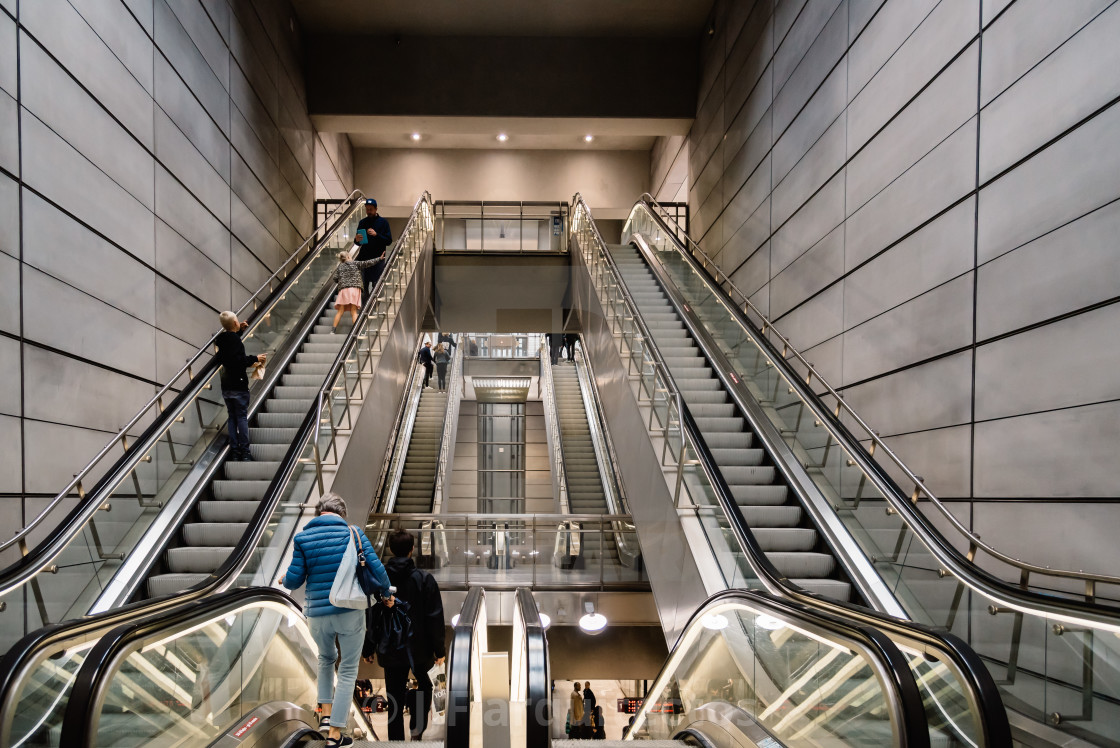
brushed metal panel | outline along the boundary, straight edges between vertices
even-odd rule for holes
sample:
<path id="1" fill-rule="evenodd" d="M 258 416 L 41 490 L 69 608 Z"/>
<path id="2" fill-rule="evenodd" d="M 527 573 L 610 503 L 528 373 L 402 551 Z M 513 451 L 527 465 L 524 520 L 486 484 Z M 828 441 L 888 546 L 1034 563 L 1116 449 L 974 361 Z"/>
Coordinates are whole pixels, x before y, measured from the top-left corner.
<path id="1" fill-rule="evenodd" d="M 821 83 L 830 73 L 844 54 L 847 44 L 846 2 L 837 9 L 819 35 L 802 55 L 795 71 L 783 85 L 779 86 L 776 66 L 775 81 L 775 131 L 779 133 L 785 130 Z M 810 6 L 818 5 L 814 1 Z"/>
<path id="2" fill-rule="evenodd" d="M 773 220 L 776 225 L 781 225 L 803 205 L 817 189 L 843 166 L 845 159 L 845 127 L 843 117 L 838 117 L 794 167 L 773 189 Z M 778 178 L 776 170 L 772 178 L 777 182 Z"/>
<path id="3" fill-rule="evenodd" d="M 769 243 L 767 242 L 754 250 L 748 250 L 749 255 L 745 261 L 737 264 L 738 269 L 731 274 L 733 282 L 745 293 L 749 295 L 753 294 L 769 282 L 769 256 L 770 252 Z M 726 247 L 732 247 L 731 242 Z"/>
<path id="4" fill-rule="evenodd" d="M 230 177 L 229 141 L 198 100 L 162 55 L 156 55 L 156 101 L 166 114 L 179 128 L 227 183 Z"/>
<path id="5" fill-rule="evenodd" d="M 180 183 L 163 167 L 156 165 L 156 201 L 158 217 L 175 230 L 220 267 L 228 268 L 230 231 L 201 204 L 195 196 Z"/>
<path id="6" fill-rule="evenodd" d="M 1017 498 L 1112 497 L 1116 495 L 1116 445 L 1120 435 L 1120 403 L 1111 402 L 975 424 L 974 495 L 978 498 L 1001 497 Z"/>
<path id="7" fill-rule="evenodd" d="M 143 28 L 149 35 L 152 34 L 154 25 L 154 10 L 152 0 L 123 0 L 124 3 L 135 17 Z"/>
<path id="8" fill-rule="evenodd" d="M 846 104 L 846 72 L 843 66 L 839 66 L 828 77 L 774 145 L 774 182 L 780 182 L 813 147 L 829 128 L 838 122 L 844 127 L 842 114 Z M 838 150 L 841 163 L 844 157 L 846 141 L 841 139 Z"/>
<path id="9" fill-rule="evenodd" d="M 843 335 L 838 335 L 801 351 L 808 361 L 832 384 L 838 387 L 841 383 L 842 374 Z"/>
<path id="10" fill-rule="evenodd" d="M 278 187 L 280 179 L 280 174 L 275 161 L 270 153 L 238 108 L 234 107 L 231 111 L 231 143 L 237 153 L 264 184 L 269 191 L 275 191 Z"/>
<path id="11" fill-rule="evenodd" d="M 1120 129 L 1120 106 L 1113 106 L 1004 176 L 984 188 L 980 194 L 978 238 L 978 258 L 983 262 L 1035 238 L 1114 199 L 1120 192 L 1115 176 L 1120 170 L 1120 148 L 1116 148 L 1116 134 Z"/>
<path id="12" fill-rule="evenodd" d="M 231 11 L 228 0 L 201 0 L 202 5 L 227 46 L 229 40 Z"/>
<path id="13" fill-rule="evenodd" d="M 786 223 L 776 230 L 771 238 L 772 246 L 772 272 L 776 274 L 844 221 L 844 173 L 835 176 L 815 195 L 798 210 Z"/>
<path id="14" fill-rule="evenodd" d="M 156 382 L 166 382 L 179 372 L 185 363 L 192 358 L 197 351 L 197 347 L 161 330 L 156 329 Z M 205 356 L 203 360 L 209 360 Z M 245 293 L 246 299 L 249 294 Z"/>
<path id="15" fill-rule="evenodd" d="M 197 0 L 166 0 L 167 6 L 223 86 L 228 90 L 229 70 L 230 62 L 227 44 L 203 7 Z M 161 1 L 156 0 L 157 8 Z"/>
<path id="16" fill-rule="evenodd" d="M 53 132 L 34 116 L 24 114 L 22 121 L 22 140 L 25 182 L 145 262 L 151 262 L 154 219 L 152 212 Z"/>
<path id="17" fill-rule="evenodd" d="M 94 97 L 119 119 L 146 147 L 152 148 L 153 131 L 151 95 L 96 34 L 67 0 L 41 0 L 37 2 L 25 3 L 21 8 L 21 22 L 45 48 L 50 50 L 60 63 L 86 87 Z M 21 45 L 32 43 L 24 36 L 21 40 Z"/>
<path id="18" fill-rule="evenodd" d="M 770 227 L 770 202 L 768 197 L 752 215 L 725 243 L 723 259 L 719 260 L 722 268 L 730 273 L 734 273 L 737 266 L 763 244 L 769 245 Z M 763 284 L 770 280 L 770 253 L 768 248 Z M 747 293 L 752 293 L 752 290 L 742 289 Z"/>
<path id="19" fill-rule="evenodd" d="M 156 108 L 156 155 L 164 167 L 171 173 L 214 215 L 225 225 L 229 226 L 229 185 L 168 116 L 163 110 Z"/>
<path id="20" fill-rule="evenodd" d="M 239 66 L 235 65 L 231 69 L 231 98 L 234 105 L 263 144 L 273 160 L 278 162 L 279 156 L 278 151 L 280 138 L 279 131 L 273 118 L 269 113 L 250 82 L 246 77 Z"/>
<path id="21" fill-rule="evenodd" d="M 254 34 L 260 34 L 259 25 L 251 11 L 246 12 L 241 4 L 233 9 L 234 15 L 231 21 L 230 53 L 261 100 L 266 110 L 275 122 L 278 118 L 278 95 L 275 79 L 277 63 L 272 45 L 265 43 L 259 49 L 250 37 Z"/>
<path id="22" fill-rule="evenodd" d="M 982 24 L 986 26 L 1005 8 L 1015 0 L 982 0 L 981 10 L 982 14 Z"/>
<path id="23" fill-rule="evenodd" d="M 941 2 L 854 98 L 849 108 L 848 153 L 854 153 L 947 63 L 972 40 L 978 30 L 978 0 L 956 0 L 952 2 Z"/>
<path id="24" fill-rule="evenodd" d="M 279 208 L 270 193 L 260 182 L 241 158 L 235 152 L 232 156 L 233 167 L 232 172 L 233 179 L 232 184 L 234 192 L 264 226 L 274 238 L 279 238 Z"/>
<path id="25" fill-rule="evenodd" d="M 844 279 L 844 327 L 850 329 L 887 310 L 907 301 L 972 269 L 975 198 L 962 203 Z"/>
<path id="26" fill-rule="evenodd" d="M 774 36 L 779 42 L 784 39 L 801 11 L 806 4 L 806 0 L 775 0 L 772 23 Z"/>
<path id="27" fill-rule="evenodd" d="M 36 44 L 28 43 L 22 47 L 20 66 L 22 85 L 22 105 L 149 210 L 154 208 L 154 180 L 151 155 Z"/>
<path id="28" fill-rule="evenodd" d="M 13 98 L 17 96 L 17 27 L 15 21 L 5 14 L 0 13 L 0 88 L 9 94 Z"/>
<path id="29" fill-rule="evenodd" d="M 21 419 L 0 414 L 0 441 L 7 447 L 0 451 L 0 492 L 9 493 L 21 493 L 23 489 L 22 484 L 23 473 L 22 469 L 23 445 L 22 424 Z M 19 517 L 11 517 L 4 515 L 14 523 L 19 521 Z M 23 526 L 20 524 L 9 524 L 8 526 Z"/>
<path id="30" fill-rule="evenodd" d="M 733 117 L 747 95 L 748 91 L 754 88 L 760 74 L 771 62 L 773 47 L 773 40 L 769 24 L 770 18 L 770 2 L 752 3 L 750 14 L 738 36 L 728 53 L 725 63 L 726 74 L 725 79 L 726 100 L 729 108 L 725 110 L 725 120 Z"/>
<path id="31" fill-rule="evenodd" d="M 854 213 L 846 223 L 849 268 L 862 262 L 969 192 L 975 186 L 975 162 L 976 130 L 974 121 L 969 121 Z"/>
<path id="32" fill-rule="evenodd" d="M 149 383 L 63 355 L 29 345 L 24 347 L 24 413 L 27 418 L 116 433 L 155 393 L 155 388 Z"/>
<path id="33" fill-rule="evenodd" d="M 1018 502 L 978 502 L 973 505 L 973 529 L 1000 550 L 1034 563 L 1062 569 L 1082 569 L 1088 572 L 1111 574 L 1120 566 L 1120 545 L 1116 541 L 1116 527 L 1120 525 L 1120 506 L 1113 504 L 1083 503 L 1071 501 L 1050 501 L 1043 498 L 1025 505 Z"/>
<path id="34" fill-rule="evenodd" d="M 984 63 L 980 72 L 981 104 L 986 105 L 1040 61 L 1061 45 L 1090 20 L 1111 4 L 1113 0 L 1086 0 L 1076 3 L 1058 4 L 1041 0 L 1018 0 L 999 20 L 984 32 Z M 984 11 L 986 16 L 992 2 L 984 0 Z"/>
<path id="35" fill-rule="evenodd" d="M 769 316 L 769 285 L 767 284 L 751 295 L 750 300 L 764 315 Z"/>
<path id="36" fill-rule="evenodd" d="M 233 279 L 243 287 L 247 289 L 257 289 L 267 280 L 272 271 L 265 265 L 236 238 L 231 238 L 231 263 Z M 231 306 L 240 306 L 237 302 Z"/>
<path id="37" fill-rule="evenodd" d="M 23 419 L 25 490 L 30 493 L 42 493 L 53 495 L 69 482 L 75 473 L 84 467 L 105 445 L 113 435 L 107 432 L 85 429 L 72 426 Z M 110 465 L 111 461 L 103 461 L 104 465 L 99 465 L 91 477 L 92 485 Z"/>
<path id="38" fill-rule="evenodd" d="M 770 179 L 769 156 L 767 156 L 746 182 L 735 186 L 738 191 L 733 194 L 724 212 L 725 230 L 729 236 L 734 235 L 748 218 L 752 215 L 767 197 L 770 189 Z M 752 251 L 755 245 L 748 248 Z M 729 183 L 725 183 L 726 190 Z"/>
<path id="39" fill-rule="evenodd" d="M 771 282 L 771 312 L 775 317 L 779 317 L 841 276 L 844 264 L 844 231 L 839 226 L 808 251 L 775 276 Z"/>
<path id="40" fill-rule="evenodd" d="M 861 18 L 866 27 L 848 52 L 849 98 L 854 98 L 938 4 L 939 0 L 910 0 L 903 2 L 896 0 L 861 0 L 850 7 L 851 25 L 858 25 Z M 855 39 L 856 34 L 851 32 L 851 38 Z"/>
<path id="41" fill-rule="evenodd" d="M 808 349 L 836 336 L 842 332 L 842 288 L 838 285 L 831 287 L 801 306 L 781 317 L 774 313 L 775 304 L 772 283 L 764 289 L 769 292 L 768 300 L 770 307 L 769 317 L 774 321 L 776 326 L 798 350 Z"/>
<path id="42" fill-rule="evenodd" d="M 16 416 L 21 415 L 21 374 L 20 341 L 16 339 L 7 337 L 0 337 L 0 413 Z M 0 266 L 6 271 L 8 263 L 13 262 L 10 258 L 0 258 Z"/>
<path id="43" fill-rule="evenodd" d="M 886 444 L 913 470 L 925 478 L 925 483 L 939 499 L 966 498 L 970 496 L 971 484 L 971 428 L 968 424 L 886 437 Z M 880 464 L 900 486 L 906 487 L 910 485 L 909 479 L 893 462 L 884 460 Z"/>
<path id="44" fill-rule="evenodd" d="M 24 217 L 28 226 L 34 226 L 36 230 L 24 232 L 24 258 L 26 263 L 93 296 L 101 301 L 142 320 L 153 319 L 155 303 L 152 269 L 98 236 L 32 192 L 24 194 Z"/>
<path id="45" fill-rule="evenodd" d="M 271 269 L 278 267 L 280 262 L 281 252 L 279 244 L 235 193 L 231 194 L 233 235 L 243 243 L 246 248 Z"/>
<path id="46" fill-rule="evenodd" d="M 137 319 L 77 289 L 25 265 L 23 271 L 24 333 L 28 339 L 149 380 L 154 377 L 154 330 L 148 322 Z M 44 299 L 49 299 L 54 307 L 67 310 L 65 314 L 43 314 L 41 304 Z"/>
<path id="47" fill-rule="evenodd" d="M 230 98 L 227 90 L 168 6 L 164 0 L 155 0 L 155 41 L 160 50 L 199 100 L 221 130 L 228 135 Z"/>
<path id="48" fill-rule="evenodd" d="M 231 307 L 229 275 L 226 269 L 218 266 L 162 221 L 156 220 L 156 268 L 165 277 L 174 281 L 214 308 L 221 310 Z M 229 267 L 228 257 L 225 267 Z"/>
<path id="49" fill-rule="evenodd" d="M 834 15 L 841 4 L 841 0 L 816 0 L 807 3 L 776 50 L 774 56 L 775 86 L 780 90 L 798 65 L 807 58 L 807 51 L 816 40 Z M 846 33 L 846 5 L 840 14 L 843 18 Z"/>
<path id="50" fill-rule="evenodd" d="M 219 326 L 218 318 L 221 308 L 211 308 L 187 294 L 161 277 L 156 278 L 156 292 L 157 304 L 155 320 L 158 328 L 194 346 L 196 349 L 206 342 Z"/>
<path id="51" fill-rule="evenodd" d="M 0 174 L 0 251 L 18 259 L 20 255 L 20 238 L 19 187 L 16 181 L 4 174 Z"/>
<path id="52" fill-rule="evenodd" d="M 0 254 L 0 330 L 16 335 L 20 335 L 20 264 L 18 260 L 6 254 Z"/>
<path id="53" fill-rule="evenodd" d="M 71 4 L 95 32 L 97 36 L 125 66 L 128 70 L 141 84 L 150 95 L 153 90 L 153 46 L 147 32 L 136 20 L 123 3 L 107 3 L 102 0 L 69 0 Z M 142 9 L 137 17 L 145 18 Z M 149 8 L 146 16 L 152 15 Z"/>
<path id="54" fill-rule="evenodd" d="M 1114 304 L 1036 328 L 978 347 L 976 354 L 976 419 L 985 420 L 1120 398 L 1120 378 L 1115 376 L 1120 360 L 1120 346 L 1112 345 L 1120 326 L 1120 304 Z"/>
<path id="55" fill-rule="evenodd" d="M 738 151 L 733 152 L 732 138 L 730 131 L 724 153 L 726 164 L 723 177 L 725 193 L 731 195 L 737 190 L 756 168 L 761 161 L 769 155 L 772 142 L 772 113 L 767 109 L 760 117 L 758 123 L 745 139 Z M 768 166 L 766 170 L 768 174 L 770 170 Z"/>
<path id="56" fill-rule="evenodd" d="M 849 45 L 863 31 L 876 13 L 888 0 L 849 0 L 849 35 Z"/>
<path id="57" fill-rule="evenodd" d="M 16 100 L 4 92 L 0 92 L 0 166 L 13 174 L 19 175 L 19 110 Z"/>
<path id="58" fill-rule="evenodd" d="M 979 45 L 975 42 L 957 61 L 934 80 L 926 90 L 905 109 L 849 163 L 847 184 L 849 213 L 863 205 L 888 184 L 918 161 L 975 114 L 977 78 L 976 71 L 979 60 Z"/>
<path id="59" fill-rule="evenodd" d="M 720 144 L 713 156 L 707 163 L 699 174 L 694 178 L 693 185 L 700 203 L 708 202 L 713 193 L 716 201 L 720 201 L 722 194 L 720 187 L 720 178 L 723 172 L 723 158 Z M 722 204 L 718 207 L 722 208 Z"/>
<path id="60" fill-rule="evenodd" d="M 917 367 L 866 382 L 845 390 L 845 398 L 868 424 L 885 436 L 904 434 L 969 423 L 971 403 L 971 356 L 968 351 L 933 361 Z M 851 334 L 845 334 L 845 350 Z"/>
<path id="61" fill-rule="evenodd" d="M 973 278 L 970 272 L 845 332 L 844 371 L 846 381 L 858 381 L 968 345 L 972 336 Z"/>
<path id="62" fill-rule="evenodd" d="M 1120 95 L 1120 82 L 1115 74 L 1120 62 L 1120 6 L 1113 5 L 1004 92 L 983 110 L 981 118 L 980 153 L 980 179 L 984 182 L 1057 135 Z"/>
<path id="63" fill-rule="evenodd" d="M 1116 252 L 1116 237 L 1120 236 L 1120 202 L 1114 202 L 1086 216 L 1045 235 L 980 267 L 978 273 L 977 308 L 977 335 L 981 340 L 1070 312 L 1115 296 L 1120 285 L 1120 252 Z"/>

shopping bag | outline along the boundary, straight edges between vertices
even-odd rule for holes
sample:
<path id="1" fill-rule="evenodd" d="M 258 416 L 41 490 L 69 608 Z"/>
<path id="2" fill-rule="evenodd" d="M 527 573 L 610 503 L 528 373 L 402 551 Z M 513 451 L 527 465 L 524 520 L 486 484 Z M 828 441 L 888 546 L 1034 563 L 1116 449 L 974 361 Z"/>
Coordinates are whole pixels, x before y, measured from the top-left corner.
<path id="1" fill-rule="evenodd" d="M 264 379 L 266 372 L 265 364 L 261 363 L 258 363 L 253 365 L 250 377 L 253 380 L 260 381 Z"/>
<path id="2" fill-rule="evenodd" d="M 365 566 L 364 554 L 360 549 L 360 541 L 355 528 L 350 527 L 350 539 L 339 566 L 329 594 L 329 601 L 334 607 L 364 610 L 372 606 L 373 598 L 363 588 L 361 572 Z"/>

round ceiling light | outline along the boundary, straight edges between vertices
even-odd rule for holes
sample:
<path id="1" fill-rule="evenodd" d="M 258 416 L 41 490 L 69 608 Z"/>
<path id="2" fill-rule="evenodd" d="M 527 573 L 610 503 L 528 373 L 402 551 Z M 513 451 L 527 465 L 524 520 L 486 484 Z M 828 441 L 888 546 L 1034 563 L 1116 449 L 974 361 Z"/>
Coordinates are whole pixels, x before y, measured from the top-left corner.
<path id="1" fill-rule="evenodd" d="M 718 614 L 707 614 L 702 617 L 701 622 L 703 626 L 707 629 L 716 631 L 725 629 L 729 624 L 728 620 L 724 615 Z"/>
<path id="2" fill-rule="evenodd" d="M 785 627 L 785 623 L 777 618 L 767 614 L 761 614 L 756 618 L 755 622 L 758 627 L 771 631 L 778 630 Z"/>
<path id="3" fill-rule="evenodd" d="M 499 133 L 497 136 L 497 140 L 500 142 L 506 142 L 508 139 L 508 135 L 505 133 Z"/>
<path id="4" fill-rule="evenodd" d="M 596 612 L 586 614 L 579 619 L 579 627 L 586 633 L 594 635 L 600 634 L 606 628 L 608 621 L 604 615 Z"/>
<path id="5" fill-rule="evenodd" d="M 421 139 L 421 134 L 417 132 L 413 132 L 411 135 L 411 139 L 414 141 L 420 141 Z"/>
<path id="6" fill-rule="evenodd" d="M 589 143 L 593 141 L 594 139 L 593 135 L 589 134 L 588 134 L 584 136 L 584 138 L 585 142 Z"/>

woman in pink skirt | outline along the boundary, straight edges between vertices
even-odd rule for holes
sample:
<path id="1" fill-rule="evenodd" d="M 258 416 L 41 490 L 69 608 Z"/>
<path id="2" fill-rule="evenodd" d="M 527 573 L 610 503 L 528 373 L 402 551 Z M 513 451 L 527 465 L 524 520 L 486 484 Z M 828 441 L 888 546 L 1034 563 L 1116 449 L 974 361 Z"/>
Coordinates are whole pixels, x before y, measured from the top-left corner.
<path id="1" fill-rule="evenodd" d="M 333 273 L 332 278 L 340 288 L 335 301 L 335 307 L 337 311 L 332 324 L 332 334 L 340 322 L 343 312 L 349 310 L 351 317 L 352 323 L 356 322 L 358 311 L 361 305 L 362 269 L 383 261 L 379 258 L 361 261 L 350 259 L 348 252 L 344 251 L 338 253 L 339 264 Z"/>

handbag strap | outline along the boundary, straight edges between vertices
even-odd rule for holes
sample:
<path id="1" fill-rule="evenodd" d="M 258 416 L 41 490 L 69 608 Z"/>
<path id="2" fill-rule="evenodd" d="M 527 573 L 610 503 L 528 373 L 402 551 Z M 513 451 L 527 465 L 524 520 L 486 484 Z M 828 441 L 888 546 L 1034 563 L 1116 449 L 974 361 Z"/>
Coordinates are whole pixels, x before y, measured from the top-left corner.
<path id="1" fill-rule="evenodd" d="M 365 565 L 366 561 L 363 548 L 357 533 L 358 533 L 357 528 L 352 525 L 348 525 L 348 529 L 351 537 L 354 543 L 359 565 Z"/>

